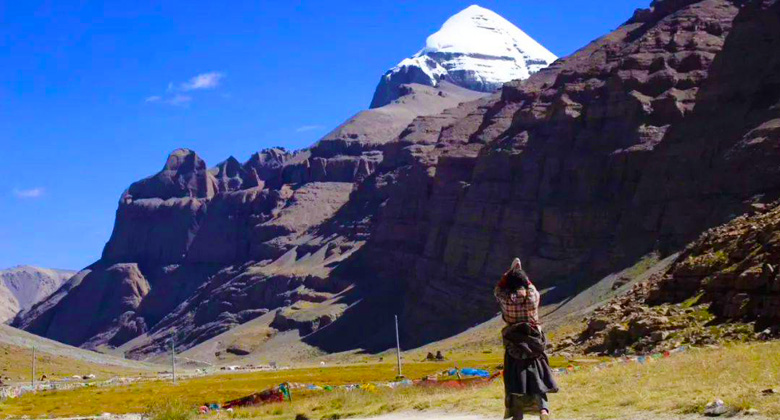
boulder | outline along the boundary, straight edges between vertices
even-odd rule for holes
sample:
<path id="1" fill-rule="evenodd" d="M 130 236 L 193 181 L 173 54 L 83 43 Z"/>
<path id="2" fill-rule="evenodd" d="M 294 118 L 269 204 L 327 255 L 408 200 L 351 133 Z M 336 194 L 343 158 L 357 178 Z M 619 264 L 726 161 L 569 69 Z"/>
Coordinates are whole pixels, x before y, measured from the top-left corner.
<path id="1" fill-rule="evenodd" d="M 668 328 L 669 319 L 663 316 L 651 316 L 653 317 L 635 319 L 630 322 L 628 327 L 629 333 L 632 339 L 635 340 L 648 336 L 652 333 L 662 329 Z"/>

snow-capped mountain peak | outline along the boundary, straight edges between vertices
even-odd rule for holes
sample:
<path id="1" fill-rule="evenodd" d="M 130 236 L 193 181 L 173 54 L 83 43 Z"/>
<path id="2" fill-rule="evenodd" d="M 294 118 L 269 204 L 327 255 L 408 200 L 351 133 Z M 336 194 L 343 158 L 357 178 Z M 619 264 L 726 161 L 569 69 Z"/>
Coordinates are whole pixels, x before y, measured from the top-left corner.
<path id="1" fill-rule="evenodd" d="M 511 57 L 516 59 L 535 60 L 552 63 L 557 57 L 517 27 L 493 11 L 476 5 L 472 5 L 448 19 L 438 31 L 427 38 L 425 48 L 417 54 L 444 53 L 486 55 L 497 57 Z"/>
<path id="2" fill-rule="evenodd" d="M 397 98 L 399 85 L 417 83 L 434 86 L 444 79 L 462 87 L 488 93 L 496 90 L 507 81 L 526 78 L 555 61 L 557 57 L 513 24 L 494 12 L 476 5 L 472 5 L 451 17 L 444 23 L 440 30 L 428 37 L 424 47 L 415 55 L 402 61 L 382 76 L 371 104 L 372 108 L 382 106 Z"/>

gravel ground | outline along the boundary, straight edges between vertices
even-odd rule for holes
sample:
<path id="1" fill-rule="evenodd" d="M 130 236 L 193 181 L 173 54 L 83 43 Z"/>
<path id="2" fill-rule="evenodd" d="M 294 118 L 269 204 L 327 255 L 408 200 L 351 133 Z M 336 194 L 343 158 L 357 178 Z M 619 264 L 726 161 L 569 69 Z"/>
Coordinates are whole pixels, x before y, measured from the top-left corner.
<path id="1" fill-rule="evenodd" d="M 355 420 L 501 420 L 497 418 L 477 415 L 460 414 L 431 411 L 429 412 L 406 412 L 389 414 L 376 417 L 361 419 L 352 419 Z M 623 417 L 622 420 L 702 420 L 711 417 L 706 417 L 698 415 L 671 415 L 652 413 L 638 413 L 629 417 Z M 736 416 L 727 418 L 731 419 L 769 420 L 768 418 L 759 416 Z M 558 420 L 582 420 L 577 418 L 561 418 L 555 417 L 553 412 L 552 418 Z M 538 415 L 526 415 L 525 419 L 539 419 Z"/>

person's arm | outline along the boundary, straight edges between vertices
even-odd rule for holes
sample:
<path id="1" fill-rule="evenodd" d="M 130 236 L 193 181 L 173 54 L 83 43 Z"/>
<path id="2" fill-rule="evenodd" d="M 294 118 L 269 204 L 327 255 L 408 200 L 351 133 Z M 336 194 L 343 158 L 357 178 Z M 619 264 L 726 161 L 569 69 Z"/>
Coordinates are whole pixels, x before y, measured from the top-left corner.
<path id="1" fill-rule="evenodd" d="M 508 294 L 505 289 L 498 285 L 494 288 L 494 295 L 496 299 L 500 301 L 504 301 L 508 298 Z"/>
<path id="2" fill-rule="evenodd" d="M 531 301 L 533 303 L 534 307 L 538 309 L 538 308 L 540 304 L 540 294 L 536 288 L 533 284 L 531 284 L 528 289 L 528 297 Z"/>
<path id="3" fill-rule="evenodd" d="M 505 288 L 507 284 L 508 280 L 507 277 L 507 273 L 504 273 L 499 280 L 496 285 L 497 288 Z"/>
<path id="4" fill-rule="evenodd" d="M 498 299 L 505 299 L 506 297 L 506 290 L 507 278 L 506 274 L 505 274 L 501 276 L 501 277 L 494 288 L 494 296 Z"/>

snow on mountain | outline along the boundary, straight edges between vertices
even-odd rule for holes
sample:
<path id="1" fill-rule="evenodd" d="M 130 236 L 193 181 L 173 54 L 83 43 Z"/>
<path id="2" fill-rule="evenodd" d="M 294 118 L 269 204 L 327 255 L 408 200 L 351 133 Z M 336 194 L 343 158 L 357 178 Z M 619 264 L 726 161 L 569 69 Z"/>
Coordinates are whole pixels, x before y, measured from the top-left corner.
<path id="1" fill-rule="evenodd" d="M 447 20 L 440 30 L 428 37 L 424 48 L 413 56 L 402 61 L 383 75 L 372 100 L 371 108 L 384 106 L 399 96 L 398 89 L 403 84 L 416 83 L 435 86 L 442 80 L 447 80 L 462 87 L 483 92 L 491 92 L 497 90 L 507 81 L 526 78 L 555 61 L 557 57 L 513 24 L 494 12 L 476 5 L 472 5 Z"/>

